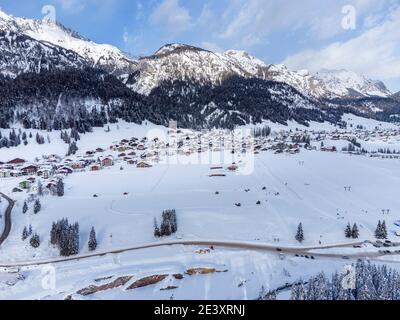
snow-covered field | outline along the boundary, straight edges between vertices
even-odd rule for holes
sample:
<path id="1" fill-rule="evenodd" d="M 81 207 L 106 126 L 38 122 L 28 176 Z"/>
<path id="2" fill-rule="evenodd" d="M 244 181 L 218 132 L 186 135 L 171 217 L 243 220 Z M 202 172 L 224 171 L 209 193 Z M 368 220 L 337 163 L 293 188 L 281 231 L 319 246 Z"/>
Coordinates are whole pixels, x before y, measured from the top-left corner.
<path id="1" fill-rule="evenodd" d="M 254 174 L 246 176 L 230 174 L 226 177 L 209 178 L 209 165 L 176 166 L 161 165 L 147 169 L 127 167 L 122 172 L 117 166 L 98 172 L 75 173 L 66 179 L 66 195 L 61 198 L 47 196 L 42 199 L 42 211 L 36 215 L 32 213 L 32 203 L 27 214 L 22 214 L 22 201 L 18 201 L 13 216 L 15 221 L 12 234 L 0 253 L 2 261 L 27 260 L 34 253 L 37 258 L 45 258 L 57 252 L 48 252 L 47 244 L 34 252 L 27 245 L 26 250 L 21 250 L 21 236 L 23 228 L 32 224 L 33 229 L 47 242 L 52 222 L 68 216 L 70 222 L 79 221 L 81 229 L 82 252 L 87 251 L 86 244 L 91 226 L 95 226 L 98 233 L 99 249 L 109 249 L 154 241 L 152 230 L 154 217 L 160 219 L 162 211 L 168 208 L 177 210 L 179 219 L 179 234 L 185 239 L 201 239 L 254 240 L 272 243 L 278 237 L 283 245 L 296 245 L 294 234 L 299 223 L 303 222 L 306 238 L 304 245 L 330 244 L 346 240 L 343 232 L 348 222 L 359 224 L 362 239 L 373 239 L 378 220 L 386 219 L 393 239 L 393 232 L 399 229 L 392 224 L 399 219 L 400 200 L 397 196 L 400 174 L 397 161 L 385 161 L 360 157 L 350 157 L 346 155 L 315 152 L 304 152 L 298 155 L 278 155 L 263 153 L 256 157 Z M 2 188 L 9 189 L 6 183 L 14 183 L 12 179 L 2 183 Z M 390 209 L 392 214 L 383 216 L 382 209 Z M 352 186 L 351 192 L 345 191 L 344 186 Z M 236 207 L 234 203 L 241 203 L 242 207 Z"/>
<path id="2" fill-rule="evenodd" d="M 374 233 L 379 220 L 386 220 L 390 240 L 397 241 L 396 231 L 400 230 L 395 224 L 399 219 L 400 199 L 397 195 L 400 182 L 399 160 L 386 160 L 344 154 L 305 150 L 298 154 L 263 152 L 255 155 L 254 172 L 248 176 L 230 172 L 224 177 L 209 177 L 210 165 L 190 165 L 158 164 L 146 170 L 126 165 L 121 172 L 119 164 L 97 172 L 75 172 L 65 179 L 65 197 L 45 196 L 41 198 L 42 210 L 36 216 L 32 211 L 32 202 L 28 213 L 22 214 L 22 206 L 27 193 L 11 194 L 10 190 L 17 185 L 20 179 L 12 178 L 0 180 L 0 190 L 16 200 L 11 234 L 0 250 L 0 264 L 39 260 L 59 257 L 58 252 L 49 244 L 51 223 L 65 217 L 80 224 L 80 254 L 88 253 L 87 243 L 91 226 L 96 227 L 98 250 L 103 251 L 160 241 L 153 237 L 153 218 L 160 220 L 163 209 L 177 209 L 179 233 L 167 239 L 200 240 L 231 240 L 270 244 L 285 247 L 311 247 L 352 242 L 344 237 L 344 229 L 348 223 L 357 223 L 360 230 L 359 241 L 374 240 Z M 57 284 L 55 289 L 45 290 L 42 285 L 43 269 L 19 271 L 26 280 L 16 279 L 17 274 L 1 273 L 0 298 L 63 298 L 93 283 L 95 279 L 106 277 L 133 276 L 132 280 L 156 274 L 169 274 L 169 277 L 155 285 L 133 290 L 123 290 L 127 286 L 94 294 L 85 298 L 168 299 L 172 296 L 178 299 L 256 299 L 263 284 L 268 290 L 308 277 L 319 271 L 331 272 L 342 267 L 346 261 L 327 258 L 312 260 L 290 256 L 284 258 L 277 253 L 247 250 L 218 248 L 204 255 L 196 253 L 199 248 L 191 246 L 172 246 L 141 250 L 51 265 L 56 273 Z M 130 138 L 133 131 L 137 137 L 146 135 L 146 127 L 119 124 L 119 131 L 115 125 L 108 134 L 103 130 L 83 136 L 79 144 L 80 152 L 98 147 L 105 147 L 123 138 Z M 223 272 L 205 275 L 186 276 L 181 281 L 170 276 L 195 267 L 211 267 Z M 21 242 L 22 229 L 30 225 L 41 238 L 41 247 L 32 250 L 29 241 Z M 53 133 L 52 143 L 29 154 L 32 158 L 42 153 L 56 153 L 66 146 L 56 141 L 58 133 Z M 23 148 L 0 150 L 0 159 L 26 155 Z M 304 225 L 305 241 L 300 245 L 294 238 L 299 222 Z M 354 253 L 354 249 L 336 249 L 324 252 L 340 254 Z M 371 129 L 381 124 L 364 119 L 362 125 L 370 125 Z M 178 286 L 173 290 L 159 291 L 167 286 Z M 355 126 L 361 123 L 362 119 L 353 119 Z M 391 210 L 384 216 L 382 210 Z"/>

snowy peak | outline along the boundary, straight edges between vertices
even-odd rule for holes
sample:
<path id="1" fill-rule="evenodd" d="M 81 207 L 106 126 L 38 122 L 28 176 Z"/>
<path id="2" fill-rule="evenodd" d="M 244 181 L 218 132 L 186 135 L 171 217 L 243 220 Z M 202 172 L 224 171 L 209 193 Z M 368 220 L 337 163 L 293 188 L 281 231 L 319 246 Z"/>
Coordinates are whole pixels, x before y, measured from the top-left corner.
<path id="1" fill-rule="evenodd" d="M 255 57 L 244 51 L 233 50 L 229 50 L 225 52 L 225 55 L 234 59 L 243 66 L 248 65 L 254 67 L 256 66 L 261 67 L 267 67 L 267 65 L 261 60 Z"/>
<path id="2" fill-rule="evenodd" d="M 314 78 L 316 79 L 327 93 L 329 97 L 363 97 L 367 96 L 389 97 L 391 93 L 382 82 L 368 79 L 365 77 L 354 72 L 346 70 L 322 70 L 316 74 Z"/>
<path id="3" fill-rule="evenodd" d="M 106 70 L 111 73 L 120 74 L 133 72 L 136 65 L 136 61 L 128 57 L 117 48 L 107 44 L 98 44 L 83 37 L 77 33 L 69 29 L 58 23 L 47 21 L 19 18 L 13 18 L 0 10 L 0 29 L 7 31 L 12 31 L 19 34 L 23 34 L 43 43 L 48 43 L 72 51 L 76 53 L 86 60 L 88 64 L 94 67 L 98 67 Z"/>
<path id="4" fill-rule="evenodd" d="M 127 85 L 137 92 L 144 94 L 150 94 L 151 91 L 165 81 L 190 81 L 202 84 L 210 84 L 217 85 L 229 77 L 237 75 L 247 78 L 254 77 L 258 77 L 261 68 L 265 68 L 265 64 L 247 54 L 234 52 L 222 53 L 216 53 L 192 46 L 179 44 L 170 44 L 161 48 L 153 55 L 139 59 L 137 70 L 128 80 Z"/>
<path id="5" fill-rule="evenodd" d="M 200 84 L 209 83 L 217 85 L 230 76 L 240 76 L 246 78 L 255 78 L 280 82 L 288 84 L 306 96 L 314 98 L 353 98 L 379 96 L 377 97 L 387 97 L 392 95 L 382 82 L 370 80 L 353 72 L 344 70 L 334 71 L 323 70 L 315 75 L 310 74 L 307 70 L 292 71 L 284 65 L 269 65 L 244 51 L 230 50 L 223 53 L 216 53 L 193 46 L 175 43 L 166 45 L 159 49 L 155 54 L 140 59 L 137 69 L 129 79 L 126 84 L 135 91 L 144 94 L 148 94 L 163 82 L 168 81 L 192 81 Z"/>
<path id="6" fill-rule="evenodd" d="M 9 77 L 14 78 L 22 73 L 31 72 L 39 73 L 43 70 L 53 70 L 58 69 L 63 70 L 67 68 L 82 68 L 86 65 L 86 61 L 80 56 L 74 52 L 63 48 L 46 43 L 39 42 L 26 35 L 9 31 L 4 31 L 0 29 L 0 74 Z"/>
<path id="7" fill-rule="evenodd" d="M 11 18 L 10 16 L 0 9 L 0 21 L 3 20 L 7 20 Z"/>
<path id="8" fill-rule="evenodd" d="M 315 99 L 329 98 L 391 97 L 391 93 L 382 82 L 371 80 L 348 70 L 323 70 L 314 75 L 310 74 L 307 70 L 293 71 L 282 65 L 270 65 L 244 51 L 232 50 L 221 53 L 214 52 L 193 46 L 177 43 L 168 44 L 162 47 L 151 56 L 143 57 L 138 60 L 132 59 L 115 47 L 107 44 L 98 44 L 83 37 L 79 34 L 57 23 L 46 21 L 17 18 L 0 11 L 0 31 L 2 31 L 2 45 L 1 52 L 6 52 L 8 58 L 0 57 L 1 64 L 6 67 L 8 75 L 40 70 L 42 66 L 57 66 L 56 55 L 59 51 L 63 66 L 82 67 L 82 65 L 99 68 L 120 77 L 127 86 L 139 93 L 148 95 L 154 89 L 164 82 L 179 81 L 188 81 L 204 84 L 219 85 L 229 77 L 235 76 L 280 82 L 288 84 L 305 96 Z M 34 47 L 37 55 L 27 52 L 30 46 Z M 13 61 L 18 62 L 18 66 L 10 65 Z M 46 54 L 52 57 L 46 59 Z"/>
<path id="9" fill-rule="evenodd" d="M 189 52 L 187 51 L 197 52 L 204 51 L 204 52 L 208 51 L 197 47 L 183 44 L 175 43 L 172 44 L 169 44 L 165 45 L 158 50 L 154 55 L 154 57 L 158 57 L 165 56 L 171 54 L 175 54 L 183 52 Z"/>

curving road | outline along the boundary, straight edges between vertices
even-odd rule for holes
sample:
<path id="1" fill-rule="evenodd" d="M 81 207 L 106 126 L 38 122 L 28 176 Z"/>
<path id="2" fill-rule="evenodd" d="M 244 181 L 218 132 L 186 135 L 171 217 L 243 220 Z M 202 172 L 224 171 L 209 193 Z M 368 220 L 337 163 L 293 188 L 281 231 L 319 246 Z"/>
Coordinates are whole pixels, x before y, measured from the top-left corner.
<path id="1" fill-rule="evenodd" d="M 320 249 L 341 248 L 350 247 L 357 244 L 362 244 L 362 242 L 341 244 L 317 247 L 279 247 L 272 245 L 251 242 L 237 241 L 209 240 L 177 240 L 175 241 L 169 241 L 153 243 L 105 251 L 102 251 L 88 254 L 73 256 L 65 258 L 58 258 L 43 260 L 10 263 L 4 264 L 0 264 L 0 268 L 17 268 L 43 265 L 50 264 L 56 264 L 71 261 L 76 261 L 90 258 L 122 253 L 126 252 L 152 248 L 178 245 L 191 246 L 223 247 L 225 248 L 245 250 L 253 250 L 294 255 L 325 258 L 330 258 L 343 259 L 343 256 L 353 259 L 378 258 L 385 255 L 377 251 L 375 252 L 362 252 L 350 254 L 318 253 L 310 253 L 310 250 Z"/>
<path id="2" fill-rule="evenodd" d="M 10 233 L 12 224 L 11 217 L 12 210 L 15 204 L 15 201 L 10 198 L 6 195 L 0 192 L 0 196 L 1 195 L 3 199 L 7 200 L 9 204 L 4 214 L 4 220 L 5 226 L 4 224 L 4 229 L 0 237 L 0 246 L 2 245 L 9 235 Z"/>
<path id="3" fill-rule="evenodd" d="M 222 247 L 232 249 L 249 250 L 253 250 L 294 255 L 314 257 L 343 259 L 343 255 L 350 259 L 367 258 L 377 258 L 385 255 L 380 252 L 361 252 L 349 254 L 321 253 L 313 253 L 312 250 L 353 247 L 355 245 L 361 245 L 365 242 L 356 242 L 314 247 L 283 247 L 256 242 L 217 240 L 172 240 L 128 247 L 111 250 L 95 252 L 93 253 L 73 256 L 65 258 L 57 258 L 42 260 L 22 262 L 17 262 L 4 264 L 0 263 L 0 268 L 25 267 L 60 263 L 104 256 L 112 254 L 117 254 L 131 251 L 135 251 L 152 248 L 171 246 L 177 245 L 192 246 Z M 0 237 L 0 245 L 2 245 L 9 235 L 12 225 L 11 216 L 12 210 L 16 202 L 6 195 L 0 192 L 0 194 L 9 204 L 4 214 L 5 224 L 3 232 Z M 393 253 L 397 255 L 398 253 Z"/>

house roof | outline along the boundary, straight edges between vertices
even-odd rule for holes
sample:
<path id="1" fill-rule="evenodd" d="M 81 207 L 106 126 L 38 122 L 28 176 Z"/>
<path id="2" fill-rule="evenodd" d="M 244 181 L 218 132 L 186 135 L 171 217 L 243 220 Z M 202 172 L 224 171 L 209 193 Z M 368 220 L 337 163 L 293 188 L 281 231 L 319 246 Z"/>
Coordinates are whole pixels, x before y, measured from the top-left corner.
<path id="1" fill-rule="evenodd" d="M 24 159 L 18 158 L 16 158 L 11 160 L 7 163 L 10 164 L 25 163 L 26 161 Z"/>

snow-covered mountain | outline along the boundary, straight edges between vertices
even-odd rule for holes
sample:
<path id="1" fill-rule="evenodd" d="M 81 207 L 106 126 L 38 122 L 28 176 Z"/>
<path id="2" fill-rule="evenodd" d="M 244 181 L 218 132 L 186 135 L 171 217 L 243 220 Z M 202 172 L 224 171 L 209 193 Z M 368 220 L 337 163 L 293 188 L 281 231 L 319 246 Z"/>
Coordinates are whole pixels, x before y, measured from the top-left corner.
<path id="1" fill-rule="evenodd" d="M 261 77 L 266 66 L 263 62 L 243 52 L 233 51 L 229 51 L 225 53 L 216 53 L 192 46 L 179 44 L 170 44 L 161 48 L 153 55 L 139 59 L 137 68 L 135 73 L 131 75 L 127 81 L 127 85 L 135 91 L 144 94 L 150 94 L 151 91 L 165 81 L 191 81 L 200 84 L 208 84 L 219 85 L 228 77 L 237 75 L 245 78 L 254 77 Z"/>
<path id="2" fill-rule="evenodd" d="M 332 71 L 324 70 L 314 75 L 305 70 L 293 71 L 282 65 L 267 64 L 243 51 L 230 50 L 223 53 L 218 53 L 187 45 L 179 44 L 170 44 L 162 47 L 153 55 L 136 60 L 123 53 L 117 48 L 107 44 L 98 44 L 59 24 L 43 20 L 36 20 L 14 17 L 0 10 L 0 29 L 2 33 L 2 44 L 8 49 L 0 48 L 2 52 L 7 51 L 7 57 L 14 51 L 14 58 L 6 60 L 2 57 L 2 63 L 5 67 L 3 74 L 13 75 L 27 71 L 38 71 L 41 67 L 38 61 L 43 60 L 50 60 L 54 62 L 55 55 L 60 51 L 60 65 L 64 65 L 81 67 L 82 62 L 91 67 L 97 67 L 121 77 L 126 84 L 136 92 L 148 95 L 152 90 L 165 81 L 189 81 L 205 84 L 219 85 L 230 76 L 236 76 L 283 82 L 292 86 L 304 95 L 314 98 L 355 98 L 376 96 L 381 97 L 389 97 L 391 93 L 382 82 L 371 80 L 352 72 L 344 70 Z M 9 39 L 22 38 L 29 39 L 30 45 L 22 45 Z M 47 48 L 38 56 L 38 47 Z M 36 48 L 31 52 L 27 52 L 29 47 Z M 72 57 L 70 51 L 79 56 Z M 49 53 L 54 49 L 56 53 Z M 44 66 L 48 68 L 45 61 Z"/>
<path id="3" fill-rule="evenodd" d="M 306 96 L 317 98 L 348 98 L 377 96 L 382 97 L 389 97 L 391 93 L 382 82 L 371 80 L 352 72 L 343 70 L 337 71 L 324 70 L 314 75 L 310 74 L 307 70 L 293 71 L 282 65 L 269 65 L 245 52 L 232 50 L 222 53 L 217 53 L 187 45 L 177 44 L 170 44 L 161 48 L 153 55 L 140 59 L 136 70 L 127 81 L 127 85 L 139 93 L 148 94 L 161 83 L 165 81 L 188 80 L 198 82 L 199 84 L 210 83 L 217 86 L 228 77 L 234 75 L 249 78 L 253 77 L 264 80 L 283 82 L 290 85 Z"/>
<path id="4" fill-rule="evenodd" d="M 65 27 L 60 24 L 45 20 L 34 20 L 14 17 L 5 13 L 0 10 L 0 30 L 7 32 L 12 32 L 18 35 L 24 35 L 36 40 L 45 45 L 57 46 L 66 50 L 74 52 L 84 59 L 89 66 L 102 68 L 111 73 L 118 74 L 133 72 L 137 62 L 123 53 L 117 48 L 107 44 L 98 44 L 86 39 L 75 32 Z"/>
<path id="5" fill-rule="evenodd" d="M 48 70 L 72 68 L 80 68 L 86 65 L 86 61 L 80 56 L 71 50 L 67 50 L 49 43 L 45 43 L 39 42 L 25 35 L 11 31 L 4 31 L 0 29 L 0 74 L 9 77 L 15 77 L 20 74 L 26 72 L 40 72 L 43 70 Z"/>
<path id="6" fill-rule="evenodd" d="M 400 92 L 398 92 L 394 94 L 393 93 L 392 98 L 395 100 L 400 101 Z"/>
<path id="7" fill-rule="evenodd" d="M 363 76 L 347 70 L 322 70 L 315 75 L 314 78 L 321 86 L 327 97 L 353 97 L 355 98 L 372 96 L 383 97 L 388 97 L 392 94 L 381 81 L 370 80 Z"/>
<path id="8" fill-rule="evenodd" d="M 100 45 L 59 24 L 48 22 L 13 17 L 0 11 L 0 84 L 0 126 L 6 127 L 19 116 L 17 120 L 35 126 L 46 124 L 46 128 L 59 129 L 80 123 L 83 132 L 94 126 L 116 121 L 120 119 L 139 123 L 145 120 L 164 125 L 171 119 L 177 120 L 183 127 L 230 127 L 269 120 L 282 123 L 288 120 L 294 120 L 306 124 L 309 120 L 338 122 L 344 112 L 391 121 L 400 112 L 399 99 L 392 95 L 382 82 L 370 80 L 353 72 L 324 70 L 314 75 L 305 70 L 293 71 L 283 65 L 268 64 L 243 51 L 231 50 L 219 53 L 184 44 L 170 44 L 162 47 L 152 55 L 135 60 L 128 57 L 118 49 L 109 45 Z M 91 114 L 87 107 L 87 101 L 102 101 L 102 105 L 109 113 L 103 112 L 101 117 Z M 52 109 L 60 98 L 71 109 L 69 115 L 54 114 Z M 35 110 L 37 117 L 31 120 L 31 113 L 26 110 Z M 72 98 L 76 100 L 73 108 L 68 101 Z M 17 110 L 25 110 L 24 117 Z"/>

